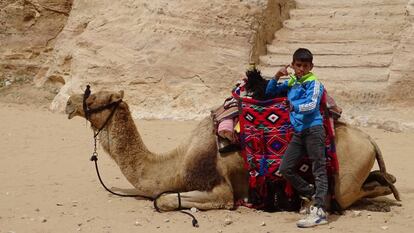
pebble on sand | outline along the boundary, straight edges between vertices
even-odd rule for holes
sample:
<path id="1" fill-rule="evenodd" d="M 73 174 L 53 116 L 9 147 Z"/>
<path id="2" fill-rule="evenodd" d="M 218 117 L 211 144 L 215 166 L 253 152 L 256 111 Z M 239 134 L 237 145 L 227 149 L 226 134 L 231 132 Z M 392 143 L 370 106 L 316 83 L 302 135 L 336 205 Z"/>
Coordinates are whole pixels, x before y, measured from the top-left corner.
<path id="1" fill-rule="evenodd" d="M 360 211 L 353 211 L 353 215 L 354 217 L 358 217 L 362 215 L 362 212 Z"/>
<path id="2" fill-rule="evenodd" d="M 42 223 L 46 223 L 47 221 L 48 220 L 44 217 L 40 217 L 39 219 Z"/>

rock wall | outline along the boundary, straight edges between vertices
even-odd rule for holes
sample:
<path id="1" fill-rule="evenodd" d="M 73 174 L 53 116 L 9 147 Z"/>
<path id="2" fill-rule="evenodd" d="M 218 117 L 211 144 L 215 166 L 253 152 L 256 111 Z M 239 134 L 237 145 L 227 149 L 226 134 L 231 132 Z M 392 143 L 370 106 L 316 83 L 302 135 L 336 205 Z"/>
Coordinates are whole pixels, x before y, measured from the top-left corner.
<path id="1" fill-rule="evenodd" d="M 242 75 L 249 61 L 252 46 L 256 40 L 254 36 L 259 26 L 256 19 L 262 17 L 268 1 L 260 0 L 253 1 L 241 0 L 215 0 L 211 1 L 187 0 L 170 1 L 166 0 L 144 1 L 122 0 L 118 1 L 100 0 L 75 1 L 67 23 L 57 39 L 53 53 L 36 78 L 37 85 L 54 85 L 62 88 L 50 107 L 54 110 L 63 110 L 68 95 L 81 92 L 86 84 L 91 84 L 93 91 L 104 89 L 125 89 L 126 99 L 131 106 L 135 117 L 144 118 L 170 118 L 193 119 L 208 114 L 211 107 L 220 103 L 228 96 L 233 85 Z"/>
<path id="2" fill-rule="evenodd" d="M 405 29 L 401 33 L 401 39 L 399 44 L 394 53 L 394 57 L 390 69 L 390 78 L 389 76 L 390 90 L 388 96 L 390 100 L 400 102 L 406 103 L 412 107 L 414 106 L 414 0 L 410 0 L 407 5 L 406 10 L 406 25 Z"/>
<path id="3" fill-rule="evenodd" d="M 340 103 L 350 106 L 347 113 L 364 118 L 354 122 L 374 122 L 378 125 L 384 125 L 384 115 L 396 116 L 395 109 L 379 104 L 386 101 L 392 106 L 413 107 L 414 91 L 413 72 L 414 0 L 407 0 L 406 16 L 398 5 L 405 0 L 392 1 L 374 0 L 355 1 L 362 6 L 353 12 L 348 1 L 333 1 L 334 10 L 322 7 L 332 1 L 284 0 L 179 0 L 175 1 L 159 0 L 117 0 L 1 0 L 0 5 L 0 97 L 5 86 L 22 81 L 33 82 L 39 87 L 47 87 L 57 93 L 51 105 L 51 110 L 62 111 L 69 95 L 82 92 L 86 84 L 91 84 L 93 91 L 104 89 L 123 90 L 136 118 L 160 118 L 193 119 L 209 114 L 209 109 L 223 101 L 236 81 L 242 77 L 248 61 L 258 61 L 261 55 L 280 52 L 283 56 L 277 62 L 290 60 L 291 50 L 297 47 L 301 33 L 285 41 L 294 47 L 284 46 L 280 43 L 270 44 L 276 35 L 281 35 L 288 30 L 309 26 L 311 16 L 320 30 L 325 29 L 330 33 L 322 33 L 325 39 L 343 37 L 331 34 L 336 30 L 342 33 L 347 30 L 355 18 L 360 18 L 365 24 L 385 16 L 390 17 L 382 27 L 377 27 L 378 33 L 393 31 L 389 36 L 393 42 L 385 46 L 377 46 L 366 40 L 362 40 L 364 46 L 354 48 L 349 46 L 321 47 L 320 57 L 342 48 L 344 54 L 357 54 L 368 49 L 367 55 L 377 52 L 391 57 L 389 67 L 381 68 L 386 71 L 378 74 L 370 68 L 361 73 L 353 72 L 343 75 L 339 72 L 329 72 L 343 77 L 356 76 L 373 77 L 362 85 L 363 91 L 362 95 L 352 94 L 354 87 L 334 80 L 328 84 L 334 86 Z M 342 28 L 335 28 L 335 18 L 344 18 Z M 367 59 L 368 65 L 380 63 L 380 58 Z M 345 33 L 351 36 L 370 36 L 372 33 Z M 392 20 L 402 15 L 402 21 L 398 19 L 398 27 L 392 27 Z M 410 119 L 414 110 L 397 115 Z M 366 54 L 361 54 L 355 61 L 366 59 Z M 374 2 L 379 4 L 378 9 L 371 7 Z M 342 61 L 346 58 L 335 58 L 334 61 Z M 379 117 L 378 109 L 384 110 Z M 318 6 L 309 13 L 309 8 Z M 359 26 L 354 30 L 365 30 Z M 334 43 L 342 43 L 335 38 Z M 272 67 L 270 74 L 276 70 Z M 37 97 L 35 91 L 31 96 Z M 367 109 L 372 111 L 366 115 Z M 318 46 L 314 43 L 308 46 Z M 327 64 L 333 59 L 327 59 Z"/>
<path id="4" fill-rule="evenodd" d="M 254 42 L 253 46 L 251 50 L 250 60 L 258 65 L 260 61 L 260 56 L 266 54 L 268 51 L 267 46 L 272 43 L 274 38 L 275 32 L 283 27 L 283 22 L 290 18 L 289 14 L 290 10 L 295 8 L 295 1 L 291 0 L 268 0 L 266 7 L 262 14 L 258 16 L 257 21 L 256 31 L 254 35 Z"/>
<path id="5" fill-rule="evenodd" d="M 72 5 L 72 0 L 2 0 L 0 3 L 0 87 L 7 86 L 17 82 L 30 82 L 39 71 L 53 49 L 55 39 L 64 27 Z"/>

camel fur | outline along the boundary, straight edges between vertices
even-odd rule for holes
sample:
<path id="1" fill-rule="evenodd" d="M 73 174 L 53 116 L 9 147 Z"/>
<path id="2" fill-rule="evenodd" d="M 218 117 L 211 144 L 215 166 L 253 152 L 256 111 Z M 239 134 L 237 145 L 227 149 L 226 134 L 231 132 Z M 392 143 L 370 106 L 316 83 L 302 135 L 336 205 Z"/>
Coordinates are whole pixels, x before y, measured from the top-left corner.
<path id="1" fill-rule="evenodd" d="M 181 204 L 183 208 L 190 208 L 195 207 L 202 210 L 225 208 L 230 209 L 234 207 L 235 200 L 247 197 L 248 189 L 248 175 L 243 166 L 244 162 L 239 152 L 220 154 L 217 150 L 212 120 L 208 117 L 202 120 L 186 141 L 168 153 L 157 154 L 150 151 L 145 145 L 136 127 L 126 102 L 122 101 L 99 135 L 102 147 L 117 164 L 128 181 L 135 187 L 137 194 L 154 197 L 165 191 L 175 191 L 181 193 Z M 356 201 L 364 197 L 373 197 L 386 195 L 394 193 L 395 198 L 399 200 L 399 194 L 394 186 L 395 178 L 386 172 L 385 165 L 379 148 L 368 135 L 361 131 L 348 125 L 342 123 L 335 129 L 336 135 L 337 152 L 340 166 L 339 173 L 336 177 L 335 195 L 340 207 L 346 208 Z M 90 109 L 97 108 L 123 99 L 124 91 L 118 92 L 101 91 L 91 95 L 86 100 L 86 104 Z M 70 97 L 67 103 L 66 110 L 69 120 L 75 116 L 86 117 L 83 108 L 83 95 L 77 94 Z M 89 120 L 94 131 L 102 127 L 111 113 L 112 109 L 106 109 L 89 115 Z M 178 206 L 177 194 L 169 193 L 161 196 L 157 201 L 159 206 L 162 210 L 175 210 Z M 370 173 L 376 159 L 381 170 L 370 177 Z"/>

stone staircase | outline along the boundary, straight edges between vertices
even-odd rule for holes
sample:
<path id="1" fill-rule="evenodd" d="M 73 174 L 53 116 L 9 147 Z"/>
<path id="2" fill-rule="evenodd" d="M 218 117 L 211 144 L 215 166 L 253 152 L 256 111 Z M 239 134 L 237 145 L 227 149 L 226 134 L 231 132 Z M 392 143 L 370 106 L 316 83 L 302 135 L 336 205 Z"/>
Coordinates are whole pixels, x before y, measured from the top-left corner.
<path id="1" fill-rule="evenodd" d="M 314 72 L 335 97 L 348 103 L 350 99 L 357 102 L 369 102 L 373 103 L 382 97 L 389 78 L 389 68 L 393 59 L 393 54 L 400 38 L 399 34 L 404 26 L 406 7 L 408 0 L 326 0 L 322 1 L 304 0 L 296 0 L 296 9 L 290 10 L 290 19 L 283 22 L 283 28 L 275 33 L 275 38 L 272 43 L 267 46 L 267 55 L 260 56 L 260 65 L 262 72 L 265 76 L 273 76 L 279 68 L 291 62 L 293 52 L 300 47 L 304 47 L 310 49 L 314 55 Z"/>

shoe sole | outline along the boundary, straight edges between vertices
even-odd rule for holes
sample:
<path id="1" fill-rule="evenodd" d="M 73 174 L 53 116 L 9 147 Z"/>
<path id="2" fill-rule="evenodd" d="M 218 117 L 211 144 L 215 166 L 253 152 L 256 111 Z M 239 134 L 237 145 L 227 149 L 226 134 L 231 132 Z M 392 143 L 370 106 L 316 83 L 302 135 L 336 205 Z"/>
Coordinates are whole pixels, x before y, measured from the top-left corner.
<path id="1" fill-rule="evenodd" d="M 320 222 L 307 225 L 297 224 L 297 227 L 302 228 L 309 228 L 314 227 L 320 225 L 324 225 L 328 224 L 328 221 L 326 220 L 321 220 Z"/>

